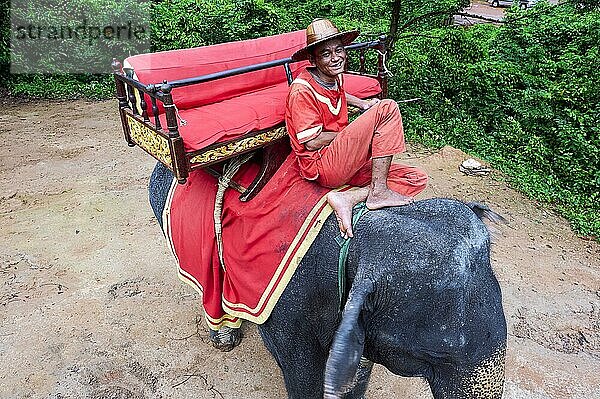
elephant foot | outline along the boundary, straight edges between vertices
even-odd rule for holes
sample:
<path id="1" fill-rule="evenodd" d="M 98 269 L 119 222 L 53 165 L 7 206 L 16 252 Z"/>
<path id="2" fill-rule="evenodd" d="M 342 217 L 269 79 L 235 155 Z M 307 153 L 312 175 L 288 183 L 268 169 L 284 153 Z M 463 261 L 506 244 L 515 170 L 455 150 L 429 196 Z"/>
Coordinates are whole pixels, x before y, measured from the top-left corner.
<path id="1" fill-rule="evenodd" d="M 209 338 L 212 343 L 213 347 L 221 351 L 226 352 L 230 351 L 241 343 L 242 338 L 242 334 L 240 328 L 223 327 L 217 331 L 213 330 L 209 330 Z"/>

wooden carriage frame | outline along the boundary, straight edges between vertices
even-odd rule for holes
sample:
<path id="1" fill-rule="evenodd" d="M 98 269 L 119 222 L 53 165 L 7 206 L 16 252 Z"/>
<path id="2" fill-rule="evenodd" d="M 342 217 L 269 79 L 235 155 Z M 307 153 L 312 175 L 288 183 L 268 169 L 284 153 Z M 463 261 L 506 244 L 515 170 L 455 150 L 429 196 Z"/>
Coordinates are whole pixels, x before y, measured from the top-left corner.
<path id="1" fill-rule="evenodd" d="M 146 85 L 133 78 L 133 69 L 123 68 L 121 63 L 114 58 L 112 65 L 120 116 L 126 142 L 132 147 L 137 145 L 169 169 L 180 184 L 184 184 L 191 171 L 198 168 L 202 168 L 219 178 L 219 174 L 211 166 L 249 152 L 255 152 L 260 158 L 261 165 L 259 173 L 248 188 L 241 187 L 232 181 L 228 184 L 241 193 L 240 200 L 247 201 L 254 197 L 270 179 L 288 155 L 290 148 L 284 121 L 268 129 L 250 132 L 238 138 L 212 144 L 202 149 L 186 152 L 183 140 L 179 133 L 177 111 L 171 92 L 175 88 L 199 84 L 264 69 L 281 66 L 285 69 L 288 85 L 292 83 L 293 79 L 290 64 L 295 62 L 290 57 L 190 78 Z M 387 97 L 387 82 L 388 72 L 385 64 L 386 46 L 386 36 L 381 36 L 376 40 L 348 45 L 345 50 L 359 51 L 359 70 L 345 73 L 371 77 L 377 79 L 381 86 L 380 98 Z M 366 50 L 374 50 L 378 53 L 377 75 L 367 74 L 366 61 Z M 158 116 L 158 102 L 163 104 L 167 125 L 165 130 Z M 145 95 L 150 98 L 153 120 L 149 117 Z M 350 112 L 359 112 L 356 108 Z"/>

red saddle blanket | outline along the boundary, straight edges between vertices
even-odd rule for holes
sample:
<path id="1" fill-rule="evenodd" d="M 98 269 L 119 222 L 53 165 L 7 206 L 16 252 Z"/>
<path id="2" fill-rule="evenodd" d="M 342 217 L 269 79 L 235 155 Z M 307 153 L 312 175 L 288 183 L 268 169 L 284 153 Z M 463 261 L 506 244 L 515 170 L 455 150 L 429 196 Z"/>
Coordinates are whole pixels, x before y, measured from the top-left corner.
<path id="1" fill-rule="evenodd" d="M 225 192 L 222 215 L 224 259 L 225 269 L 220 266 L 216 240 L 213 214 L 218 180 L 202 170 L 192 171 L 185 185 L 174 184 L 169 194 L 163 217 L 163 228 L 177 261 L 180 278 L 201 292 L 204 310 L 209 327 L 216 330 L 224 326 L 236 327 L 244 319 L 260 324 L 267 319 L 301 260 L 332 210 L 327 204 L 325 194 L 330 190 L 301 178 L 295 156 L 293 152 L 257 196 L 248 202 L 240 202 L 237 191 L 229 189 Z M 258 165 L 250 163 L 243 166 L 233 179 L 247 188 L 258 171 Z"/>

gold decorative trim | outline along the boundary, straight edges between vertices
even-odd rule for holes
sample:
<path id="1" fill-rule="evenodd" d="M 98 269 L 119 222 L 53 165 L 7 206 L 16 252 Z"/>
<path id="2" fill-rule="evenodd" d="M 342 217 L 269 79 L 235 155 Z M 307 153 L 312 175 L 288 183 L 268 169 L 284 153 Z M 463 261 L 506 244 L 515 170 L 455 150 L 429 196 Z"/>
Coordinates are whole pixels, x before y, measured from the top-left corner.
<path id="1" fill-rule="evenodd" d="M 158 160 L 170 166 L 172 165 L 172 161 L 169 146 L 168 140 L 157 133 L 130 115 L 127 115 L 127 122 L 129 126 L 130 134 L 131 139 L 138 145 Z"/>
<path id="2" fill-rule="evenodd" d="M 258 324 L 262 324 L 267 320 L 276 304 L 306 253 L 316 238 L 324 224 L 325 221 L 334 210 L 327 203 L 326 194 L 317 203 L 306 218 L 278 266 L 275 272 L 258 303 L 253 309 L 241 303 L 231 303 L 222 295 L 222 305 L 224 310 L 229 314 L 252 322 Z M 347 185 L 331 191 L 338 191 L 348 189 Z"/>
<path id="3" fill-rule="evenodd" d="M 239 153 L 246 152 L 253 149 L 261 147 L 265 144 L 270 142 L 287 136 L 287 131 L 285 127 L 280 127 L 256 135 L 238 140 L 234 142 L 226 143 L 221 146 L 202 153 L 191 158 L 190 164 L 208 164 L 222 159 L 227 158 Z"/>
<path id="4" fill-rule="evenodd" d="M 356 114 L 359 114 L 361 110 L 357 107 L 350 105 L 348 105 L 348 112 L 349 116 L 352 116 Z"/>

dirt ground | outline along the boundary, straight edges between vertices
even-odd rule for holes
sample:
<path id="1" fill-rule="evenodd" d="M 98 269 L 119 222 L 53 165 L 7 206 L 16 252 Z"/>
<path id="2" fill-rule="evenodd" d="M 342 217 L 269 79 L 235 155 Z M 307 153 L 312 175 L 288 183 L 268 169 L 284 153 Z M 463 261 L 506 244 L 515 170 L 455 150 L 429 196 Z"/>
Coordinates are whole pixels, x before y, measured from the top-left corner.
<path id="1" fill-rule="evenodd" d="M 205 326 L 200 321 L 200 296 L 177 279 L 175 264 L 148 205 L 146 186 L 154 161 L 140 149 L 127 147 L 122 137 L 115 101 L 0 104 L 0 239 L 0 398 L 226 398 L 262 399 L 286 397 L 280 371 L 264 347 L 254 325 L 246 325 L 243 344 L 230 353 L 217 352 L 207 343 Z M 510 224 L 496 226 L 493 266 L 501 285 L 509 333 L 505 398 L 600 398 L 600 244 L 575 237 L 564 220 L 509 188 L 498 173 L 485 177 L 466 177 L 456 167 L 468 156 L 450 147 L 431 154 L 414 148 L 402 157 L 426 170 L 431 176 L 430 186 L 421 197 L 440 196 L 482 201 L 507 218 Z M 377 365 L 368 393 L 368 398 L 431 398 L 422 380 L 397 377 Z"/>

